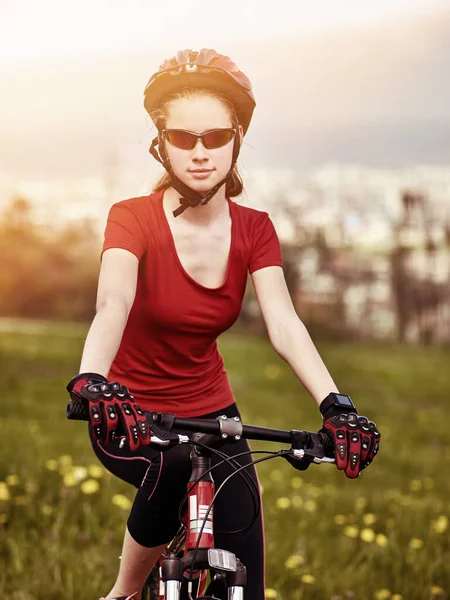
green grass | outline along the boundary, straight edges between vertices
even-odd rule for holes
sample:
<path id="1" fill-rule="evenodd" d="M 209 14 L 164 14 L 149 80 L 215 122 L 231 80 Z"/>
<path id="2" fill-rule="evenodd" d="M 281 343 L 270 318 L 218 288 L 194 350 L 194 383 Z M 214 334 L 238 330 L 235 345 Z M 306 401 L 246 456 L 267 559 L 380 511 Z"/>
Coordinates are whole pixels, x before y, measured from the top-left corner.
<path id="1" fill-rule="evenodd" d="M 383 437 L 380 454 L 358 480 L 349 480 L 332 465 L 313 466 L 302 474 L 280 459 L 261 464 L 259 470 L 263 493 L 266 529 L 267 585 L 278 600 L 383 599 L 424 600 L 444 597 L 450 589 L 449 519 L 450 515 L 450 444 L 449 431 L 450 351 L 443 349 L 340 343 L 318 344 L 319 351 L 342 392 L 349 393 L 361 412 L 377 422 Z M 0 333 L 0 389 L 1 393 L 0 522 L 0 596 L 6 600 L 55 600 L 96 599 L 108 592 L 117 574 L 123 532 L 135 489 L 106 472 L 97 460 L 90 445 L 86 423 L 67 421 L 64 412 L 67 401 L 66 382 L 77 372 L 87 328 L 56 325 L 32 333 Z M 266 341 L 231 332 L 222 338 L 220 345 L 245 422 L 271 427 L 317 429 L 321 422 L 313 400 Z M 88 480 L 98 481 L 98 491 L 89 492 Z"/>

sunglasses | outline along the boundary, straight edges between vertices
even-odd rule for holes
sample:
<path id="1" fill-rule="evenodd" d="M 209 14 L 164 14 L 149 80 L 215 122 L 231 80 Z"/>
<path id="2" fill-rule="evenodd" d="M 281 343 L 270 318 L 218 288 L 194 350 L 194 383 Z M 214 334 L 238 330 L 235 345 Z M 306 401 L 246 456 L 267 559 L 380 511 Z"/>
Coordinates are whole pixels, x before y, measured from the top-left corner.
<path id="1" fill-rule="evenodd" d="M 200 134 L 180 129 L 163 129 L 162 132 L 163 137 L 172 145 L 180 149 L 191 150 L 195 147 L 198 138 L 200 138 L 205 148 L 210 149 L 220 148 L 230 142 L 236 134 L 236 129 L 232 128 L 224 128 L 220 129 L 213 129 Z"/>

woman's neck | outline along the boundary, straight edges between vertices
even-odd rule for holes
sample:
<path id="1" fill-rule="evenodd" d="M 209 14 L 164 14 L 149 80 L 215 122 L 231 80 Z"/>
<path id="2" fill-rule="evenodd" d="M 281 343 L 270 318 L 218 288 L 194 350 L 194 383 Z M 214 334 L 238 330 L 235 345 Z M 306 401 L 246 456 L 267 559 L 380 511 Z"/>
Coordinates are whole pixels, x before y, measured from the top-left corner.
<path id="1" fill-rule="evenodd" d="M 209 201 L 206 205 L 200 205 L 194 208 L 190 207 L 186 209 L 183 213 L 176 218 L 200 225 L 208 225 L 217 219 L 229 213 L 228 203 L 225 194 L 225 183 Z M 171 213 L 181 205 L 179 199 L 181 195 L 174 188 L 170 187 L 164 191 L 164 200 Z"/>

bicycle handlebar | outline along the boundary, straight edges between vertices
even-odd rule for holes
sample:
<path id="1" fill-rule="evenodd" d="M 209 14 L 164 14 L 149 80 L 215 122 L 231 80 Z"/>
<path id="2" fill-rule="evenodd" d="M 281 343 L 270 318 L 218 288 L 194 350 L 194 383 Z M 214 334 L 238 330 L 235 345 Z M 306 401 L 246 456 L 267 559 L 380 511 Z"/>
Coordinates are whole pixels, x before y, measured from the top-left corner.
<path id="1" fill-rule="evenodd" d="M 228 418 L 224 416 L 214 419 L 182 418 L 164 413 L 150 413 L 143 411 L 151 415 L 151 420 L 160 429 L 173 430 L 181 430 L 200 433 L 212 434 L 228 438 L 228 434 L 223 433 L 224 429 L 220 420 L 227 421 L 236 421 L 239 425 L 239 434 L 234 436 L 236 440 L 242 437 L 246 439 L 292 444 L 296 430 L 282 430 L 242 424 L 238 418 Z M 67 404 L 66 413 L 67 418 L 71 420 L 77 420 L 90 421 L 87 406 L 82 402 L 71 401 Z M 313 436 L 317 436 L 327 456 L 319 457 L 313 462 L 335 462 L 330 456 L 334 456 L 334 444 L 332 438 L 325 433 L 304 432 Z M 157 435 L 151 435 L 151 443 L 161 446 L 169 443 Z M 187 437 L 179 435 L 180 443 L 188 441 Z M 303 450 L 299 449 L 294 452 L 301 458 Z"/>

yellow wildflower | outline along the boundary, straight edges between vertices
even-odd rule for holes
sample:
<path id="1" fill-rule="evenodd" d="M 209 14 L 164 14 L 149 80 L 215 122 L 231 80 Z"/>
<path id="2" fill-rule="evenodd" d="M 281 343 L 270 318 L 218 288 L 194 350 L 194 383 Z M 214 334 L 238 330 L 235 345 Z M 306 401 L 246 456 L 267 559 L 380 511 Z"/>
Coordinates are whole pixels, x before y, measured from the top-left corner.
<path id="1" fill-rule="evenodd" d="M 355 503 L 355 508 L 356 512 L 362 512 L 366 507 L 368 503 L 367 499 L 365 497 L 359 496 L 361 497 L 357 497 Z"/>
<path id="2" fill-rule="evenodd" d="M 370 543 L 374 541 L 375 539 L 375 533 L 372 529 L 368 528 L 365 528 L 361 530 L 360 534 L 360 538 L 365 542 Z"/>
<path id="3" fill-rule="evenodd" d="M 383 588 L 374 593 L 374 598 L 377 600 L 387 600 L 391 598 L 391 594 L 390 590 L 386 589 L 387 588 Z"/>
<path id="4" fill-rule="evenodd" d="M 87 477 L 87 468 L 83 466 L 73 466 L 72 473 L 75 478 L 78 482 L 81 481 Z"/>
<path id="5" fill-rule="evenodd" d="M 56 460 L 54 459 L 48 459 L 45 464 L 47 469 L 51 471 L 56 471 L 58 467 L 58 464 Z"/>
<path id="6" fill-rule="evenodd" d="M 410 489 L 412 492 L 416 492 L 421 490 L 422 488 L 422 483 L 420 480 L 416 479 L 410 481 Z"/>
<path id="7" fill-rule="evenodd" d="M 444 596 L 445 592 L 443 588 L 439 586 L 435 585 L 432 585 L 430 589 L 430 594 L 431 592 L 432 596 Z"/>
<path id="8" fill-rule="evenodd" d="M 10 499 L 10 494 L 9 489 L 6 483 L 4 482 L 0 482 L 0 500 L 7 501 Z"/>
<path id="9" fill-rule="evenodd" d="M 359 530 L 357 526 L 351 525 L 345 527 L 343 533 L 348 537 L 353 538 L 357 538 L 359 534 Z"/>
<path id="10" fill-rule="evenodd" d="M 77 485 L 78 481 L 74 475 L 71 471 L 70 471 L 63 476 L 63 482 L 66 487 L 73 487 L 73 486 Z"/>
<path id="11" fill-rule="evenodd" d="M 398 593 L 391 595 L 391 600 L 403 600 L 403 596 L 400 594 L 396 594 Z"/>
<path id="12" fill-rule="evenodd" d="M 409 548 L 412 549 L 421 549 L 423 546 L 423 540 L 416 538 L 412 538 L 409 543 Z"/>
<path id="13" fill-rule="evenodd" d="M 305 574 L 301 576 L 301 581 L 306 584 L 314 584 L 316 580 L 314 576 L 309 574 Z"/>
<path id="14" fill-rule="evenodd" d="M 102 466 L 96 465 L 91 465 L 87 467 L 88 474 L 89 476 L 95 478 L 101 478 L 104 476 L 105 472 L 104 468 Z"/>
<path id="15" fill-rule="evenodd" d="M 264 373 L 267 378 L 271 380 L 275 380 L 279 378 L 281 374 L 281 370 L 279 366 L 275 364 L 270 363 L 265 366 Z"/>
<path id="16" fill-rule="evenodd" d="M 294 569 L 304 564 L 305 560 L 302 556 L 298 555 L 292 555 L 288 557 L 288 558 L 285 562 L 285 568 L 288 569 Z"/>
<path id="17" fill-rule="evenodd" d="M 287 509 L 291 506 L 291 502 L 289 498 L 285 497 L 279 497 L 278 499 L 277 497 L 275 504 L 278 509 L 283 510 Z"/>
<path id="18" fill-rule="evenodd" d="M 385 547 L 388 545 L 388 540 L 387 536 L 382 533 L 378 533 L 380 534 L 377 534 L 375 540 L 377 545 L 384 548 Z"/>
<path id="19" fill-rule="evenodd" d="M 347 519 L 347 518 L 345 515 L 341 514 L 337 514 L 334 516 L 334 520 L 337 525 L 342 525 L 346 523 Z"/>
<path id="20" fill-rule="evenodd" d="M 53 507 L 51 505 L 45 504 L 41 506 L 41 510 L 42 512 L 45 516 L 49 516 L 51 515 L 53 511 Z"/>
<path id="21" fill-rule="evenodd" d="M 315 512 L 317 509 L 317 503 L 316 501 L 312 499 L 305 500 L 304 507 L 307 512 Z"/>
<path id="22" fill-rule="evenodd" d="M 280 469 L 273 469 L 270 473 L 270 479 L 275 482 L 279 482 L 283 479 L 283 475 Z"/>
<path id="23" fill-rule="evenodd" d="M 86 494 L 92 494 L 97 492 L 100 488 L 100 486 L 97 480 L 93 479 L 87 479 L 82 483 L 80 487 L 82 492 Z"/>
<path id="24" fill-rule="evenodd" d="M 448 517 L 444 515 L 440 515 L 439 517 L 431 522 L 431 527 L 433 531 L 437 533 L 441 533 L 445 532 L 448 526 Z"/>
<path id="25" fill-rule="evenodd" d="M 304 482 L 303 482 L 302 478 L 298 476 L 295 476 L 291 478 L 291 484 L 292 488 L 297 489 L 301 488 L 302 487 Z"/>
<path id="26" fill-rule="evenodd" d="M 377 518 L 375 514 L 373 513 L 367 513 L 363 516 L 363 520 L 364 524 L 368 525 L 372 525 L 376 522 Z"/>
<path id="27" fill-rule="evenodd" d="M 266 588 L 265 593 L 266 599 L 273 599 L 277 598 L 277 591 L 274 589 L 270 588 Z"/>
<path id="28" fill-rule="evenodd" d="M 300 496 L 296 495 L 292 497 L 291 501 L 292 505 L 296 508 L 302 508 L 303 506 L 303 498 Z"/>
<path id="29" fill-rule="evenodd" d="M 71 456 L 69 455 L 61 455 L 59 458 L 59 464 L 62 465 L 71 465 L 73 464 L 73 460 Z"/>
<path id="30" fill-rule="evenodd" d="M 19 484 L 20 483 L 20 479 L 18 475 L 14 474 L 11 474 L 6 477 L 6 481 L 9 486 L 14 486 Z"/>
<path id="31" fill-rule="evenodd" d="M 126 510 L 130 509 L 132 504 L 128 497 L 122 494 L 115 494 L 112 498 L 112 503 L 122 509 Z"/>

